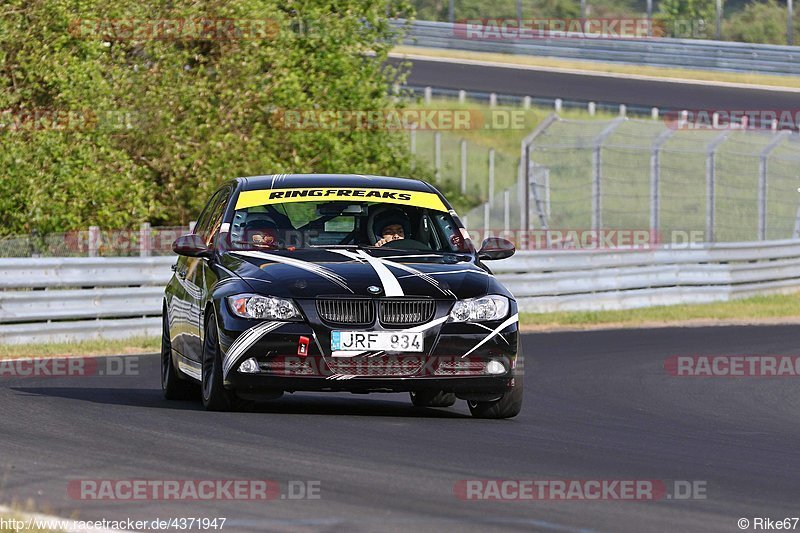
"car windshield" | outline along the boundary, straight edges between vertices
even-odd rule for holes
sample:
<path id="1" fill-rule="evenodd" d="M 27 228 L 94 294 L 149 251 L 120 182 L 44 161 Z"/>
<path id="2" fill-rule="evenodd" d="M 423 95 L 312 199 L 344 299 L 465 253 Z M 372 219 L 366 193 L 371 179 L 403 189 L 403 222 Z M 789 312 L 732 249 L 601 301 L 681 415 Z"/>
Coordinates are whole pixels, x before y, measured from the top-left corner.
<path id="1" fill-rule="evenodd" d="M 293 189 L 240 192 L 230 230 L 231 249 L 257 250 L 355 246 L 360 247 L 382 247 L 396 249 L 441 252 L 469 252 L 470 248 L 453 216 L 436 194 L 416 191 L 392 191 L 372 189 L 353 189 L 348 191 L 361 198 L 338 200 L 339 189 Z M 327 191 L 334 191 L 336 200 L 326 200 Z M 307 191 L 321 191 L 321 195 L 298 195 Z"/>

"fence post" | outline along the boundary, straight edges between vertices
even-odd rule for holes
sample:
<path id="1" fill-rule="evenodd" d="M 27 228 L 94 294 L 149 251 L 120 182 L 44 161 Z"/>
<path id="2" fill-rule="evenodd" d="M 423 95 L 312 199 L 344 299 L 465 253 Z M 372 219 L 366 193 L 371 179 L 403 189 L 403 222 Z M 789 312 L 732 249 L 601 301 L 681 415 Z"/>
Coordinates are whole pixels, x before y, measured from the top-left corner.
<path id="1" fill-rule="evenodd" d="M 192 234 L 193 234 L 196 226 L 197 221 L 193 221 L 195 220 L 189 222 L 189 233 Z"/>
<path id="2" fill-rule="evenodd" d="M 523 108 L 527 110 L 528 109 L 530 109 L 531 105 L 531 97 L 529 96 L 525 96 L 523 99 Z"/>
<path id="3" fill-rule="evenodd" d="M 441 132 L 438 131 L 434 133 L 434 157 L 435 177 L 435 181 L 438 183 L 441 179 L 441 166 L 442 162 L 441 157 Z"/>
<path id="4" fill-rule="evenodd" d="M 141 224 L 139 234 L 139 247 L 140 257 L 147 257 L 152 255 L 151 228 L 150 222 L 146 222 Z"/>
<path id="5" fill-rule="evenodd" d="M 658 120 L 659 118 L 659 108 L 657 107 L 652 107 L 651 110 L 651 119 L 654 120 Z"/>
<path id="6" fill-rule="evenodd" d="M 464 104 L 466 100 L 466 91 L 464 90 L 459 90 L 458 93 L 458 100 L 459 104 Z"/>
<path id="7" fill-rule="evenodd" d="M 88 251 L 89 257 L 97 257 L 98 255 L 100 244 L 100 228 L 97 226 L 90 226 L 88 233 Z"/>
<path id="8" fill-rule="evenodd" d="M 767 196 L 768 180 L 767 171 L 768 157 L 771 151 L 779 145 L 787 135 L 790 135 L 791 131 L 785 130 L 777 134 L 774 139 L 761 151 L 759 162 L 758 212 L 759 219 L 758 222 L 758 240 L 766 240 L 767 220 Z"/>
<path id="9" fill-rule="evenodd" d="M 504 229 L 507 233 L 510 229 L 510 189 L 503 190 L 503 200 L 504 222 Z M 800 207 L 798 210 L 798 224 L 800 224 Z"/>
<path id="10" fill-rule="evenodd" d="M 431 103 L 432 95 L 432 87 L 428 86 L 424 88 L 424 102 L 427 106 Z"/>
<path id="11" fill-rule="evenodd" d="M 596 103 L 594 102 L 589 102 L 587 106 L 588 114 L 591 116 L 595 116 L 596 112 Z"/>
<path id="12" fill-rule="evenodd" d="M 797 239 L 800 238 L 800 206 L 798 206 L 796 217 L 795 226 L 793 234 L 793 238 Z"/>
<path id="13" fill-rule="evenodd" d="M 489 103 L 490 107 L 496 107 L 497 103 L 497 94 L 493 92 L 489 94 Z"/>
<path id="14" fill-rule="evenodd" d="M 715 242 L 715 217 L 716 165 L 716 149 L 728 136 L 729 132 L 724 131 L 709 143 L 707 150 L 706 165 L 706 216 L 705 241 L 711 243 Z"/>
<path id="15" fill-rule="evenodd" d="M 461 194 L 465 196 L 467 189 L 467 141 L 463 138 L 460 142 L 461 164 Z"/>
<path id="16" fill-rule="evenodd" d="M 495 150 L 492 148 L 490 148 L 488 154 L 488 186 L 487 197 L 488 201 L 492 201 L 495 193 Z"/>
<path id="17" fill-rule="evenodd" d="M 592 229 L 598 233 L 602 227 L 602 204 L 601 200 L 602 196 L 601 185 L 601 152 L 603 141 L 626 119 L 623 117 L 619 117 L 611 121 L 611 122 L 594 140 L 593 152 L 592 191 Z"/>
<path id="18" fill-rule="evenodd" d="M 416 129 L 412 128 L 409 133 L 410 137 L 410 142 L 411 164 L 411 169 L 415 171 L 416 165 L 416 155 L 417 149 L 416 151 L 417 146 L 416 139 Z"/>
<path id="19" fill-rule="evenodd" d="M 653 143 L 650 160 L 650 229 L 657 237 L 660 226 L 660 151 L 662 146 L 669 138 L 673 134 L 675 130 L 668 129 L 661 133 Z"/>
<path id="20" fill-rule="evenodd" d="M 490 223 L 491 209 L 490 202 L 487 201 L 484 205 L 484 226 L 483 230 L 484 232 L 483 237 L 484 239 L 488 236 L 490 228 Z"/>
<path id="21" fill-rule="evenodd" d="M 562 111 L 562 106 L 563 102 L 561 98 L 556 98 L 554 102 L 554 109 L 556 113 L 558 113 Z"/>
<path id="22" fill-rule="evenodd" d="M 530 184 L 528 180 L 529 174 L 530 148 L 535 139 L 545 131 L 551 124 L 560 118 L 555 114 L 551 114 L 543 121 L 528 135 L 521 141 L 520 145 L 521 149 L 518 170 L 517 182 L 520 219 L 520 229 L 526 230 L 530 229 L 528 212 L 530 191 Z"/>

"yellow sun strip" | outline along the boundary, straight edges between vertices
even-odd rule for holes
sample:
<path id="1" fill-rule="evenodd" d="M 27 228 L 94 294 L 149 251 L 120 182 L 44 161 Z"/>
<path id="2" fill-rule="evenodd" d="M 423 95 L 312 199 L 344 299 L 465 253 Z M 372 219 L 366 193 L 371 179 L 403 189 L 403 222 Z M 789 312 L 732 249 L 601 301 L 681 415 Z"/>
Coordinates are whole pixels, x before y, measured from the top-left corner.
<path id="1" fill-rule="evenodd" d="M 369 201 L 412 206 L 446 212 L 447 208 L 435 193 L 389 189 L 363 188 L 354 188 L 294 188 L 242 191 L 237 200 L 236 209 L 272 204 L 295 202 L 344 201 L 350 200 Z"/>

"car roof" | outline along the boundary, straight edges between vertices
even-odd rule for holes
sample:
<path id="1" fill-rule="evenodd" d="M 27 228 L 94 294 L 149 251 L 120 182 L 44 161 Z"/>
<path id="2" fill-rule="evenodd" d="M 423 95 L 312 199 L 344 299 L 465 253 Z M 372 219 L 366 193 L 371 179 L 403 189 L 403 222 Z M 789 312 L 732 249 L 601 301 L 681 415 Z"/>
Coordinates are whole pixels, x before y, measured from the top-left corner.
<path id="1" fill-rule="evenodd" d="M 417 179 L 381 176 L 349 174 L 276 174 L 236 178 L 241 184 L 243 190 L 259 190 L 279 188 L 342 187 L 360 187 L 394 189 L 428 192 L 433 192 L 432 187 L 426 183 Z"/>

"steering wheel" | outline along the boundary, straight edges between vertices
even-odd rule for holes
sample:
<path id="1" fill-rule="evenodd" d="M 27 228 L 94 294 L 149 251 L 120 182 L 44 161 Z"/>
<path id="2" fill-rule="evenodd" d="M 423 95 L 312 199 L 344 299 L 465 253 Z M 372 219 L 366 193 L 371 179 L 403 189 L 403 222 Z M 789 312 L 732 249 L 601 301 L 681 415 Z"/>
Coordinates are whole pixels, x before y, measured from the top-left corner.
<path id="1" fill-rule="evenodd" d="M 413 239 L 398 239 L 396 240 L 390 241 L 381 246 L 384 248 L 389 248 L 405 250 L 433 250 L 429 245 L 417 240 Z"/>

